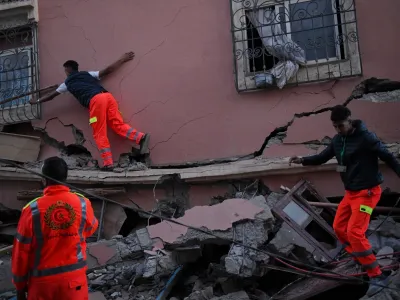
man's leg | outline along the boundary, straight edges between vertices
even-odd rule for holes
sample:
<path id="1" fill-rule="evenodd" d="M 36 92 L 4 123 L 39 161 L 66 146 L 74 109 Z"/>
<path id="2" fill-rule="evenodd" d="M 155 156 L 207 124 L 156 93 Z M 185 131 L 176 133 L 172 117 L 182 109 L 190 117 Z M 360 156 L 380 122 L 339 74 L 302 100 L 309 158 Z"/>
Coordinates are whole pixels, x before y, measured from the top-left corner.
<path id="1" fill-rule="evenodd" d="M 379 186 L 370 189 L 352 193 L 351 198 L 352 215 L 349 222 L 348 233 L 348 238 L 353 250 L 353 256 L 357 259 L 367 272 L 367 273 L 370 278 L 370 286 L 367 292 L 367 296 L 371 296 L 382 290 L 384 286 L 388 285 L 387 277 L 383 275 L 369 242 L 365 234 L 368 228 L 372 212 L 379 202 L 381 194 L 381 190 Z"/>
<path id="2" fill-rule="evenodd" d="M 105 168 L 112 167 L 113 163 L 112 155 L 109 141 L 107 135 L 107 103 L 104 94 L 98 94 L 91 100 L 90 105 L 89 111 L 90 117 L 89 122 L 92 127 L 93 131 L 93 136 L 101 155 L 103 162 L 103 167 Z"/>
<path id="3" fill-rule="evenodd" d="M 348 192 L 346 192 L 344 197 L 341 201 L 338 207 L 334 220 L 333 224 L 333 228 L 339 241 L 340 241 L 345 248 L 346 251 L 351 254 L 353 252 L 347 236 L 348 223 L 350 219 L 351 215 L 351 205 L 350 207 Z"/>
<path id="4" fill-rule="evenodd" d="M 70 276 L 63 278 L 57 278 L 57 280 L 48 280 L 41 282 L 36 282 L 28 287 L 28 295 L 27 300 L 55 300 L 53 299 L 62 300 L 89 300 L 88 286 L 87 282 L 86 273 L 73 278 Z"/>
<path id="5" fill-rule="evenodd" d="M 117 102 L 111 93 L 107 93 L 108 100 L 107 119 L 110 126 L 117 134 L 135 142 L 136 144 L 140 146 L 140 153 L 143 154 L 148 153 L 148 146 L 150 135 L 140 132 L 133 128 L 128 124 L 124 122 L 121 114 L 118 108 Z"/>

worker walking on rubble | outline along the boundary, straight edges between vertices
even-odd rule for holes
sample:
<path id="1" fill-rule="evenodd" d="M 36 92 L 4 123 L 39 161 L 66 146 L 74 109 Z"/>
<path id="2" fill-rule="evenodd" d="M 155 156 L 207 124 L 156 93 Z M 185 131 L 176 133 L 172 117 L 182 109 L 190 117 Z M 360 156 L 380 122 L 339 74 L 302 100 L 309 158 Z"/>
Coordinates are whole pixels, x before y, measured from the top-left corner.
<path id="1" fill-rule="evenodd" d="M 43 196 L 33 200 L 23 208 L 15 236 L 12 254 L 12 266 L 13 282 L 17 289 L 17 300 L 29 299 L 54 300 L 81 300 L 88 299 L 88 288 L 86 274 L 86 243 L 85 239 L 89 237 L 97 230 L 98 222 L 94 215 L 90 201 L 80 194 L 71 193 L 69 188 L 49 179 L 44 179 L 45 187 Z M 42 174 L 57 181 L 66 182 L 68 169 L 66 162 L 58 157 L 52 157 L 45 160 L 42 169 Z"/>
<path id="2" fill-rule="evenodd" d="M 319 154 L 306 157 L 291 157 L 289 163 L 301 164 L 305 166 L 312 165 L 321 165 L 335 156 L 338 162 L 337 171 L 340 175 L 345 187 L 345 195 L 338 207 L 334 221 L 333 228 L 340 242 L 346 246 L 345 250 L 353 256 L 363 267 L 370 278 L 370 285 L 366 295 L 371 296 L 377 293 L 390 283 L 387 275 L 382 273 L 370 244 L 365 234 L 370 222 L 370 216 L 380 200 L 381 192 L 380 184 L 384 181 L 378 166 L 378 157 L 383 161 L 400 177 L 400 166 L 396 159 L 373 133 L 369 131 L 361 120 L 351 120 L 351 112 L 347 107 L 339 105 L 333 108 L 331 112 L 331 121 L 338 134 L 334 136 L 330 144 Z"/>
<path id="3" fill-rule="evenodd" d="M 101 154 L 103 162 L 103 170 L 113 170 L 113 160 L 109 141 L 107 135 L 107 125 L 109 125 L 117 134 L 129 139 L 140 146 L 140 154 L 147 154 L 150 135 L 136 130 L 124 122 L 116 101 L 112 94 L 102 87 L 99 80 L 112 73 L 123 64 L 133 59 L 135 55 L 132 51 L 123 55 L 119 60 L 100 71 L 87 72 L 85 71 L 79 71 L 79 66 L 77 62 L 72 60 L 66 61 L 63 66 L 67 77 L 64 83 L 59 86 L 56 91 L 51 92 L 33 103 L 41 103 L 49 101 L 61 94 L 69 92 L 75 97 L 82 106 L 89 109 L 89 122 L 93 130 L 94 139 Z"/>

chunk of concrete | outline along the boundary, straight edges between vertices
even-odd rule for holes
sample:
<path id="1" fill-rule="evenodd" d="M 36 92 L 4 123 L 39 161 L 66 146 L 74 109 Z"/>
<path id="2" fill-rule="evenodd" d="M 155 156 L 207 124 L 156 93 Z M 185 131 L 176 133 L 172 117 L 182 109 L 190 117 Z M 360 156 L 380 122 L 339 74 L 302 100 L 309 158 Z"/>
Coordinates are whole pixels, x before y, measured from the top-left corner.
<path id="1" fill-rule="evenodd" d="M 359 299 L 362 300 L 396 300 L 400 299 L 400 272 L 398 271 L 391 276 L 391 281 L 390 286 L 389 284 L 390 289 L 384 289 L 380 292 L 371 297 L 365 296 Z"/>
<path id="2" fill-rule="evenodd" d="M 160 239 L 171 246 L 192 246 L 193 244 L 212 243 L 216 240 L 233 239 L 233 232 L 232 228 L 234 224 L 240 221 L 249 221 L 257 219 L 260 214 L 265 221 L 265 226 L 267 230 L 273 226 L 274 219 L 271 213 L 268 220 L 265 220 L 265 213 L 264 208 L 258 206 L 245 199 L 230 199 L 213 206 L 198 206 L 188 210 L 183 217 L 176 219 L 179 222 L 193 227 L 202 228 L 206 230 L 213 231 L 218 237 L 183 226 L 165 221 L 148 227 L 149 234 L 152 239 Z"/>
<path id="3" fill-rule="evenodd" d="M 93 292 L 95 293 L 90 293 L 89 296 L 89 300 L 106 300 L 105 295 L 104 297 L 103 293 L 99 292 Z"/>
<path id="4" fill-rule="evenodd" d="M 393 262 L 393 256 L 394 252 L 393 248 L 392 248 L 388 246 L 384 246 L 377 254 L 378 262 L 381 267 L 383 267 L 391 265 Z"/>
<path id="5" fill-rule="evenodd" d="M 281 254 L 286 256 L 290 254 L 295 248 L 297 246 L 305 249 L 307 252 L 312 253 L 314 252 L 314 248 L 305 240 L 292 228 L 286 223 L 283 223 L 281 227 L 274 237 L 269 243 L 268 245 L 272 247 L 276 251 L 277 251 Z"/>
<path id="6" fill-rule="evenodd" d="M 241 291 L 239 292 L 233 293 L 219 297 L 215 297 L 211 299 L 213 300 L 251 300 L 245 291 Z"/>

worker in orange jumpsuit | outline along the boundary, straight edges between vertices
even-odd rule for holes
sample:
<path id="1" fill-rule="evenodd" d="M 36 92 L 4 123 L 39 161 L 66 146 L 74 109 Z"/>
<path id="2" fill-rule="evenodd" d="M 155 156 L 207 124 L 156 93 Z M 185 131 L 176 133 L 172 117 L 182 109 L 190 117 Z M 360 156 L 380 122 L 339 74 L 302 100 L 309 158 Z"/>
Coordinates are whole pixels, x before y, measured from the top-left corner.
<path id="1" fill-rule="evenodd" d="M 13 282 L 16 287 L 18 300 L 81 300 L 88 299 L 88 288 L 86 274 L 86 239 L 96 231 L 98 226 L 90 201 L 81 195 L 70 192 L 70 189 L 51 180 L 45 179 L 45 187 L 43 196 L 33 200 L 23 208 L 15 236 L 12 254 L 12 266 Z M 42 169 L 42 174 L 64 183 L 67 178 L 68 170 L 65 161 L 57 157 L 52 157 L 45 160 Z"/>
<path id="2" fill-rule="evenodd" d="M 118 60 L 101 71 L 94 71 L 88 72 L 79 70 L 78 62 L 71 60 L 66 61 L 63 66 L 67 77 L 64 83 L 59 86 L 56 91 L 49 93 L 33 103 L 41 103 L 49 101 L 61 94 L 69 92 L 75 97 L 82 106 L 89 109 L 89 123 L 92 127 L 94 139 L 101 154 L 103 165 L 103 170 L 113 170 L 113 159 L 110 144 L 107 135 L 107 125 L 119 135 L 133 141 L 140 149 L 140 154 L 146 154 L 149 152 L 148 147 L 150 136 L 133 128 L 124 121 L 118 107 L 118 103 L 111 93 L 106 90 L 100 83 L 99 80 L 112 73 L 123 64 L 133 59 L 135 55 L 131 52 L 125 54 Z"/>
<path id="3" fill-rule="evenodd" d="M 331 121 L 338 134 L 334 136 L 330 144 L 319 154 L 306 157 L 291 157 L 289 163 L 301 164 L 305 166 L 322 164 L 335 157 L 338 162 L 337 171 L 340 175 L 345 187 L 345 195 L 338 207 L 334 221 L 333 228 L 340 242 L 345 246 L 345 250 L 352 255 L 354 259 L 362 265 L 370 278 L 370 285 L 366 295 L 371 297 L 380 291 L 391 282 L 387 274 L 382 273 L 370 244 L 365 234 L 368 228 L 372 212 L 379 202 L 381 194 L 381 189 L 380 185 L 383 181 L 383 177 L 379 170 L 378 163 L 378 158 L 384 161 L 400 178 L 400 166 L 396 159 L 373 133 L 369 131 L 361 120 L 352 120 L 350 111 L 347 107 L 339 105 L 333 108 L 331 112 Z"/>

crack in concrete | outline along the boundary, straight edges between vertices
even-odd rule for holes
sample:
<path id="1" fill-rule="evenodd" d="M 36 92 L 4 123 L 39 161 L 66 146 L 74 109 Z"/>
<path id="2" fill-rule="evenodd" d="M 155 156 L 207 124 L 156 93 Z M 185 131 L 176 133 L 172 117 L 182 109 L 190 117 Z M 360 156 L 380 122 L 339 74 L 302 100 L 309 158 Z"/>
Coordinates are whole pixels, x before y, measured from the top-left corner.
<path id="1" fill-rule="evenodd" d="M 191 123 L 205 118 L 213 114 L 214 113 L 210 113 L 203 116 L 192 119 L 188 121 L 183 124 L 165 140 L 158 142 L 151 148 L 149 149 L 151 150 L 155 149 L 159 144 L 165 143 L 172 139 L 173 137 L 173 136 L 177 135 L 182 128 Z"/>
<path id="2" fill-rule="evenodd" d="M 152 101 L 149 103 L 144 107 L 138 111 L 133 113 L 129 119 L 128 123 L 130 123 L 133 117 L 144 111 L 153 104 L 155 103 L 159 103 L 164 105 L 165 104 L 169 102 L 173 97 L 168 98 L 166 101 L 156 101 L 158 100 Z"/>
<path id="3" fill-rule="evenodd" d="M 97 148 L 98 147 L 94 145 L 92 141 L 88 140 L 85 139 L 84 135 L 82 130 L 78 129 L 75 125 L 71 124 L 65 124 L 57 117 L 52 117 L 47 120 L 43 128 L 39 127 L 34 127 L 34 129 L 40 132 L 45 135 L 45 140 L 47 141 L 46 143 L 60 150 L 64 150 L 67 146 L 64 142 L 60 142 L 56 139 L 50 136 L 47 132 L 47 127 L 48 123 L 54 120 L 56 120 L 62 125 L 65 127 L 70 127 L 72 131 L 72 134 L 75 140 L 75 145 L 78 145 L 85 149 L 88 153 L 91 153 L 84 145 L 85 142 L 89 142 L 96 150 Z"/>
<path id="4" fill-rule="evenodd" d="M 153 48 L 152 48 L 141 56 L 138 60 L 135 66 L 126 74 L 122 77 L 119 83 L 119 87 L 120 99 L 121 102 L 123 100 L 122 89 L 122 84 L 125 79 L 130 76 L 133 72 L 139 65 L 142 59 L 146 56 L 155 51 L 163 45 L 167 40 L 166 37 L 163 41 Z"/>
<path id="5" fill-rule="evenodd" d="M 176 13 L 175 14 L 173 18 L 170 22 L 165 25 L 164 24 L 164 28 L 171 26 L 175 21 L 182 10 L 188 7 L 187 5 L 180 7 Z"/>
<path id="6" fill-rule="evenodd" d="M 263 143 L 259 150 L 253 153 L 255 158 L 262 155 L 269 142 L 280 134 L 283 136 L 282 141 L 286 136 L 287 131 L 289 127 L 293 124 L 296 119 L 304 117 L 308 117 L 312 115 L 315 115 L 329 111 L 333 110 L 333 107 L 327 107 L 317 110 L 318 107 L 322 107 L 319 105 L 311 111 L 307 112 L 299 113 L 294 114 L 293 118 L 284 125 L 276 128 L 265 138 Z M 352 100 L 357 98 L 361 98 L 364 93 L 365 86 L 363 82 L 356 86 L 351 95 L 342 105 L 347 106 Z M 305 93 L 318 94 L 324 92 L 331 91 L 336 84 L 336 80 L 332 86 L 328 89 L 317 92 L 307 92 Z M 325 105 L 327 104 L 322 104 Z"/>
<path id="7" fill-rule="evenodd" d="M 97 53 L 97 52 L 91 40 L 89 39 L 83 26 L 74 25 L 70 20 L 70 19 L 65 12 L 63 5 L 60 5 L 56 7 L 58 7 L 61 9 L 62 15 L 63 16 L 57 16 L 53 18 L 46 18 L 42 20 L 50 20 L 55 19 L 60 17 L 64 17 L 67 21 L 69 23 L 70 27 L 77 28 L 83 33 L 83 35 L 84 39 L 88 41 L 93 51 L 92 58 L 95 63 L 97 63 L 97 61 L 95 57 Z"/>

